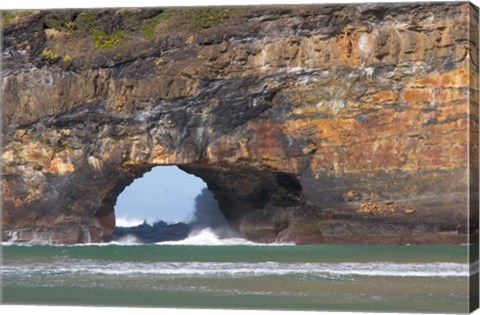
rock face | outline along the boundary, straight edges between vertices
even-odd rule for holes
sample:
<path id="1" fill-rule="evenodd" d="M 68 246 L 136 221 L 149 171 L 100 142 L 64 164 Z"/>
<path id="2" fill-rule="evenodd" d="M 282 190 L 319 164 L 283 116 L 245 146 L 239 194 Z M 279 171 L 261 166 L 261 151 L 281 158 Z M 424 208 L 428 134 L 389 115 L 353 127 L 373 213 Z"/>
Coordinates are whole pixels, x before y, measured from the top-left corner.
<path id="1" fill-rule="evenodd" d="M 19 242 L 36 240 L 63 243 L 106 240 L 115 226 L 114 205 L 121 190 L 156 165 L 174 165 L 205 180 L 231 226 L 248 239 L 267 242 L 286 241 L 301 243 L 463 243 L 478 227 L 478 10 L 470 3 L 330 5 L 321 6 L 119 10 L 4 13 L 3 43 L 2 184 L 2 239 Z"/>

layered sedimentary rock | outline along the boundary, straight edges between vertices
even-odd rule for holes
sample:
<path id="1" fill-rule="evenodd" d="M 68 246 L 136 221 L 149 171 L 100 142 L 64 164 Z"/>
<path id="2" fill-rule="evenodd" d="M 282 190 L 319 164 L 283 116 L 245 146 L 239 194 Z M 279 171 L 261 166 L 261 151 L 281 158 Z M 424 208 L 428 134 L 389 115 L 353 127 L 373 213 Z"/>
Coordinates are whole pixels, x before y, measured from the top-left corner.
<path id="1" fill-rule="evenodd" d="M 253 241 L 288 241 L 300 243 L 445 243 L 466 242 L 469 234 L 477 231 L 477 213 L 468 209 L 478 201 L 478 166 L 472 162 L 478 155 L 478 106 L 478 11 L 469 3 L 331 5 L 320 6 L 118 10 L 4 13 L 2 60 L 3 95 L 2 118 L 2 240 L 21 241 L 42 240 L 61 244 L 105 240 L 115 227 L 114 204 L 124 188 L 156 165 L 174 165 L 205 180 L 231 227 Z"/>

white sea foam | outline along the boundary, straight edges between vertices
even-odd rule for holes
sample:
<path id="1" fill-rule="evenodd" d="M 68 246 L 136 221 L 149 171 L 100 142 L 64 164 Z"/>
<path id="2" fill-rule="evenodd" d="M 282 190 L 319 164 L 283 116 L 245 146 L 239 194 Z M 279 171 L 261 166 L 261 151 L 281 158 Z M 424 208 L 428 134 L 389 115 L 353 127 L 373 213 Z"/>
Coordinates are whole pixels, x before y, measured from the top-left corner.
<path id="1" fill-rule="evenodd" d="M 236 237 L 228 238 L 220 238 L 213 230 L 209 228 L 205 228 L 205 229 L 194 231 L 185 239 L 177 241 L 160 242 L 156 244 L 161 245 L 188 245 L 211 246 L 239 245 L 256 245 L 258 244 L 241 238 L 234 238 Z"/>
<path id="2" fill-rule="evenodd" d="M 142 244 L 140 240 L 136 237 L 133 235 L 128 235 L 121 237 L 121 238 L 114 242 L 112 242 L 113 244 L 122 245 Z"/>
<path id="3" fill-rule="evenodd" d="M 469 264 L 443 262 L 431 263 L 414 263 L 416 264 L 382 262 L 366 263 L 295 263 L 261 262 L 252 263 L 240 262 L 172 262 L 150 263 L 124 262 L 107 262 L 91 260 L 70 260 L 49 264 L 19 264 L 2 266 L 1 273 L 6 276 L 11 275 L 22 275 L 26 276 L 38 274 L 59 275 L 73 273 L 79 275 L 110 275 L 114 276 L 121 275 L 147 275 L 174 278 L 194 277 L 201 278 L 235 278 L 281 276 L 295 276 L 305 278 L 325 278 L 336 279 L 349 278 L 357 276 L 380 277 L 469 277 Z"/>
<path id="4" fill-rule="evenodd" d="M 256 246 L 294 246 L 296 243 L 255 243 L 239 237 L 233 237 L 221 238 L 212 230 L 208 228 L 192 232 L 188 237 L 182 240 L 174 241 L 168 241 L 149 244 L 142 243 L 138 238 L 133 235 L 128 234 L 115 241 L 100 243 L 84 243 L 64 245 L 47 244 L 51 246 L 66 247 L 77 247 L 100 246 L 109 246 L 113 245 L 118 246 L 129 246 L 152 245 L 157 245 L 161 246 L 165 245 L 170 246 L 178 245 L 183 246 Z M 1 246 L 7 246 L 11 245 L 20 246 L 30 246 L 42 243 L 23 243 L 3 242 Z"/>

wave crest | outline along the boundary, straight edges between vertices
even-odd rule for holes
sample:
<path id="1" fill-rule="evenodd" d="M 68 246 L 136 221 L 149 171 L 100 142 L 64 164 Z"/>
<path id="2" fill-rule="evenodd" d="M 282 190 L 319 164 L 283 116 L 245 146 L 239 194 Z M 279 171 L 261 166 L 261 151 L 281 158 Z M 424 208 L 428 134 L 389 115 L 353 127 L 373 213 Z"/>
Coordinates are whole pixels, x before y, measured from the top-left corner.
<path id="1" fill-rule="evenodd" d="M 161 245 L 183 245 L 206 246 L 214 246 L 237 245 L 256 245 L 257 243 L 252 242 L 242 238 L 234 237 L 224 238 L 220 238 L 217 233 L 213 230 L 209 228 L 194 231 L 189 234 L 188 237 L 182 240 L 161 242 L 155 243 Z"/>
<path id="2" fill-rule="evenodd" d="M 23 264 L 7 265 L 2 268 L 2 275 L 59 274 L 67 272 L 74 272 L 80 274 L 126 275 L 145 274 L 167 277 L 186 278 L 196 277 L 207 278 L 236 278 L 282 276 L 289 276 L 313 279 L 317 278 L 338 279 L 349 279 L 353 277 L 415 277 L 419 278 L 436 277 L 446 278 L 451 277 L 468 277 L 471 273 L 468 263 L 461 263 L 439 262 L 433 263 L 404 263 L 382 262 L 356 263 L 295 263 L 261 262 L 252 263 L 246 262 L 161 262 L 157 263 L 127 262 L 99 262 L 95 260 L 65 260 L 54 265 L 46 264 Z"/>

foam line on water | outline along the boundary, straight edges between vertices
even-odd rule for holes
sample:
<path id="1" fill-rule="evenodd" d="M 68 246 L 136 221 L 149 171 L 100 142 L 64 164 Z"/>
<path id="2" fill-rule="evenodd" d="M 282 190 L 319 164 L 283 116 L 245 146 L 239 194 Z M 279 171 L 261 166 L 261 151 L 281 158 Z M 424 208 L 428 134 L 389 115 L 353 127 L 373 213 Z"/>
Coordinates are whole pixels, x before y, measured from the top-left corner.
<path id="1" fill-rule="evenodd" d="M 440 262 L 432 263 L 397 263 L 385 262 L 363 263 L 290 263 L 268 262 L 255 263 L 235 262 L 172 262 L 150 263 L 124 262 L 110 262 L 91 260 L 65 260 L 48 264 L 18 264 L 2 266 L 1 274 L 5 276 L 12 275 L 21 275 L 25 276 L 42 274 L 51 275 L 75 274 L 80 275 L 105 275 L 110 276 L 127 275 L 145 275 L 169 277 L 232 278 L 279 276 L 291 276 L 329 278 L 342 278 L 356 276 L 381 277 L 468 277 L 470 273 L 469 264 Z"/>

